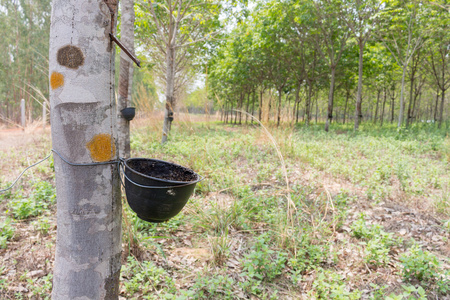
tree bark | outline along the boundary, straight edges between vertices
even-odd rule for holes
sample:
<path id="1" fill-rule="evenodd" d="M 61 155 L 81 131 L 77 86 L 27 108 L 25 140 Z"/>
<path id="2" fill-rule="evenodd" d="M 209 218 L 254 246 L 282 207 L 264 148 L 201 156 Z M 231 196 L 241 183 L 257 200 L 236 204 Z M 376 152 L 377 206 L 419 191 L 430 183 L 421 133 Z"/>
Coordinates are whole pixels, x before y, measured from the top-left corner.
<path id="1" fill-rule="evenodd" d="M 261 122 L 262 118 L 263 102 L 263 94 L 264 90 L 261 86 L 260 94 L 259 113 L 259 119 Z"/>
<path id="2" fill-rule="evenodd" d="M 445 90 L 443 89 L 441 93 L 442 94 L 441 96 L 441 100 L 440 115 L 439 119 L 438 128 L 441 128 L 443 120 L 444 103 L 445 99 Z"/>
<path id="3" fill-rule="evenodd" d="M 166 143 L 171 127 L 171 122 L 173 121 L 174 117 L 175 99 L 174 95 L 175 79 L 175 58 L 176 52 L 175 47 L 169 46 L 167 50 L 166 59 L 166 64 L 167 68 L 166 73 L 166 101 L 164 119 L 163 127 L 162 144 Z"/>
<path id="4" fill-rule="evenodd" d="M 344 125 L 345 123 L 345 118 L 347 114 L 347 108 L 348 102 L 348 98 L 350 98 L 350 90 L 347 90 L 347 94 L 345 96 L 345 101 L 344 114 L 344 118 L 342 122 Z"/>
<path id="5" fill-rule="evenodd" d="M 362 101 L 362 85 L 363 65 L 363 52 L 364 44 L 360 37 L 359 42 L 359 57 L 358 78 L 357 98 L 356 105 L 355 117 L 354 130 L 358 130 L 361 117 L 362 117 L 361 105 Z"/>
<path id="6" fill-rule="evenodd" d="M 404 97 L 405 81 L 407 65 L 403 65 L 403 71 L 401 85 L 400 105 L 399 117 L 398 122 L 398 126 L 396 127 L 400 128 L 402 124 L 403 120 L 404 108 Z"/>
<path id="7" fill-rule="evenodd" d="M 381 92 L 378 88 L 377 91 L 377 99 L 375 113 L 373 123 L 376 123 L 378 115 L 379 101 Z"/>
<path id="8" fill-rule="evenodd" d="M 436 95 L 435 107 L 434 112 L 434 116 L 433 118 L 436 123 L 437 119 L 438 106 L 439 100 L 439 86 L 437 86 Z"/>
<path id="9" fill-rule="evenodd" d="M 281 125 L 280 124 L 281 112 L 281 105 L 282 95 L 282 91 L 281 88 L 278 92 L 278 102 L 277 119 L 277 126 Z"/>
<path id="10" fill-rule="evenodd" d="M 119 154 L 121 157 L 128 158 L 130 157 L 130 121 L 128 121 L 122 116 L 121 111 L 131 105 L 131 96 L 133 73 L 134 68 L 133 63 L 129 57 L 121 50 L 120 57 L 119 90 L 118 91 L 119 96 L 118 107 L 118 134 Z M 135 18 L 134 7 L 134 0 L 122 0 L 121 5 L 121 41 L 124 46 L 134 54 L 134 22 Z"/>
<path id="11" fill-rule="evenodd" d="M 312 98 L 312 83 L 310 82 L 311 83 L 307 86 L 309 87 L 308 92 L 308 96 L 306 102 L 305 112 L 306 116 L 305 121 L 305 125 L 308 126 L 311 118 L 311 114 L 310 109 Z"/>
<path id="12" fill-rule="evenodd" d="M 114 45 L 110 41 L 109 34 L 115 26 L 114 14 L 117 10 L 117 2 L 100 0 L 82 3 L 74 0 L 53 0 L 52 5 L 52 13 L 50 35 L 50 56 L 49 60 L 50 80 L 51 119 L 53 148 L 70 162 L 79 164 L 101 162 L 106 164 L 89 166 L 72 166 L 56 155 L 54 160 L 56 177 L 57 201 L 57 234 L 52 299 L 118 299 L 121 262 L 121 216 L 120 185 L 117 168 L 117 131 L 114 92 Z"/>
<path id="13" fill-rule="evenodd" d="M 328 132 L 329 130 L 329 126 L 332 120 L 333 116 L 333 105 L 334 95 L 335 75 L 336 69 L 334 65 L 331 69 L 331 77 L 330 86 L 328 103 L 327 116 L 325 127 L 325 131 Z"/>
<path id="14" fill-rule="evenodd" d="M 386 87 L 384 87 L 383 96 L 384 100 L 383 98 L 382 112 L 380 120 L 380 126 L 384 125 L 383 124 L 384 118 L 385 105 L 386 101 Z"/>

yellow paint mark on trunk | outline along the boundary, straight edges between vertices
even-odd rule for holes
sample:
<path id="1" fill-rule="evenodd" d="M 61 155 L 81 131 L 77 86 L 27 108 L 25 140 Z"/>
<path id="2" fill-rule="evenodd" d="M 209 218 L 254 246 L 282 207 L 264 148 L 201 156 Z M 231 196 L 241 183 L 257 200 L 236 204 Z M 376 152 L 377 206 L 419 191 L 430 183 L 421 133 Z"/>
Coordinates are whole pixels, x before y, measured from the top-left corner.
<path id="1" fill-rule="evenodd" d="M 93 137 L 86 145 L 87 149 L 90 151 L 90 155 L 93 160 L 97 162 L 103 162 L 112 160 L 115 156 L 116 150 L 114 140 L 111 135 L 105 134 L 98 134 Z"/>
<path id="2" fill-rule="evenodd" d="M 64 85 L 64 75 L 60 73 L 56 72 L 52 72 L 50 80 L 51 87 L 53 90 L 58 88 Z"/>

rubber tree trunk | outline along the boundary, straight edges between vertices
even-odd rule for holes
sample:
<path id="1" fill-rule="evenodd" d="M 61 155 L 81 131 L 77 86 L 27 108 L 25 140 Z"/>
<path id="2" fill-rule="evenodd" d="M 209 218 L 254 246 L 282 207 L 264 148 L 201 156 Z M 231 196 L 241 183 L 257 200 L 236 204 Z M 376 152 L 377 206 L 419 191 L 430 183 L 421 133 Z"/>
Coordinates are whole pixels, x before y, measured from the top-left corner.
<path id="1" fill-rule="evenodd" d="M 348 101 L 350 96 L 350 92 L 347 88 L 346 94 L 346 98 L 344 110 L 343 123 L 344 125 L 346 122 L 346 117 L 347 113 Z"/>
<path id="2" fill-rule="evenodd" d="M 382 111 L 380 121 L 380 126 L 384 125 L 383 124 L 384 118 L 385 107 L 386 99 L 386 87 L 384 87 L 383 92 L 383 96 L 384 100 L 383 98 Z"/>
<path id="3" fill-rule="evenodd" d="M 413 74 L 410 79 L 410 90 L 408 107 L 407 114 L 406 123 L 406 127 L 409 127 L 412 117 L 412 108 L 413 98 L 414 80 L 415 78 Z"/>
<path id="4" fill-rule="evenodd" d="M 441 128 L 443 120 L 444 105 L 445 97 L 445 90 L 443 89 L 441 93 L 441 97 L 440 114 L 439 119 L 438 128 Z"/>
<path id="5" fill-rule="evenodd" d="M 402 69 L 403 69 L 401 85 L 400 105 L 399 117 L 398 122 L 398 126 L 396 127 L 400 128 L 402 124 L 403 120 L 404 108 L 404 99 L 405 81 L 407 65 L 404 65 Z"/>
<path id="6" fill-rule="evenodd" d="M 373 122 L 375 125 L 377 120 L 379 108 L 379 103 L 381 91 L 380 89 L 377 89 L 377 97 L 376 106 L 374 118 Z"/>
<path id="7" fill-rule="evenodd" d="M 121 214 L 120 185 L 116 163 L 108 163 L 117 160 L 117 142 L 116 108 L 114 96 L 114 46 L 110 41 L 109 34 L 116 23 L 111 13 L 116 11 L 117 3 L 96 0 L 85 2 L 81 5 L 77 0 L 53 0 L 52 5 L 49 57 L 51 118 L 53 147 L 69 162 L 80 164 L 103 162 L 107 164 L 88 166 L 73 166 L 63 161 L 58 155 L 54 154 L 57 198 L 57 234 L 52 299 L 118 299 L 121 262 Z"/>
<path id="8" fill-rule="evenodd" d="M 309 82 L 308 87 L 308 96 L 306 101 L 305 114 L 306 114 L 305 121 L 305 125 L 308 126 L 311 118 L 311 113 L 310 111 L 312 99 L 312 82 Z"/>
<path id="9" fill-rule="evenodd" d="M 263 96 L 264 90 L 261 86 L 260 93 L 260 97 L 259 101 L 260 99 L 259 106 L 259 118 L 258 118 L 261 122 L 262 118 L 263 102 Z"/>
<path id="10" fill-rule="evenodd" d="M 334 94 L 335 78 L 335 74 L 336 70 L 335 66 L 331 68 L 331 75 L 330 86 L 328 103 L 327 116 L 326 122 L 325 125 L 325 131 L 328 132 L 329 130 L 329 126 L 332 120 L 333 116 L 333 104 Z"/>
<path id="11" fill-rule="evenodd" d="M 362 104 L 361 106 L 362 100 L 362 88 L 363 66 L 363 51 L 364 45 L 362 41 L 360 39 L 359 44 L 359 57 L 358 78 L 358 83 L 356 105 L 354 129 L 355 131 L 359 129 L 359 124 L 362 117 Z"/>
<path id="12" fill-rule="evenodd" d="M 162 144 L 166 143 L 171 128 L 171 124 L 173 120 L 174 116 L 175 100 L 174 94 L 175 80 L 175 53 L 176 51 L 174 47 L 168 47 L 166 57 L 166 63 L 167 67 L 166 74 L 166 102 L 164 120 L 163 127 Z"/>
<path id="13" fill-rule="evenodd" d="M 130 58 L 121 50 L 120 57 L 120 62 L 119 85 L 118 92 L 119 96 L 118 103 L 118 130 L 119 152 L 120 156 L 126 158 L 130 158 L 130 122 L 123 117 L 120 111 L 130 106 L 132 101 L 131 96 L 132 83 L 134 66 Z M 133 53 L 134 53 L 134 22 L 135 18 L 134 7 L 134 0 L 121 0 L 121 43 Z"/>
<path id="14" fill-rule="evenodd" d="M 278 90 L 278 99 L 277 116 L 277 128 L 280 124 L 281 116 L 281 108 L 282 94 L 282 90 L 280 90 L 282 89 Z"/>

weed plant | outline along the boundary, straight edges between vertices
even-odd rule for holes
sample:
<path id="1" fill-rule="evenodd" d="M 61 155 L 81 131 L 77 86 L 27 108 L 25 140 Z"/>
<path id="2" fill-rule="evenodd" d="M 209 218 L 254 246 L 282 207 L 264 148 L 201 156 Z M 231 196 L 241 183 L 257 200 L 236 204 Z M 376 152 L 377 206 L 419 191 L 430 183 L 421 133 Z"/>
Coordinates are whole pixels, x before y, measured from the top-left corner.
<path id="1" fill-rule="evenodd" d="M 296 292 L 301 292 L 307 275 L 313 273 L 309 295 L 311 299 L 359 299 L 363 294 L 335 271 L 339 261 L 334 238 L 345 222 L 349 209 L 358 199 L 346 191 L 332 195 L 321 182 L 322 173 L 348 181 L 355 187 L 362 190 L 370 201 L 381 202 L 399 194 L 405 202 L 416 197 L 427 197 L 445 214 L 447 198 L 438 198 L 439 192 L 449 190 L 448 141 L 445 131 L 421 124 L 398 130 L 389 125 L 383 128 L 362 124 L 359 132 L 354 132 L 351 125 L 335 124 L 329 133 L 324 133 L 322 125 L 299 126 L 294 129 L 270 128 L 286 161 L 290 190 L 286 190 L 286 184 L 277 152 L 266 135 L 259 129 L 252 127 L 235 127 L 211 123 L 207 125 L 186 122 L 173 126 L 168 144 L 160 145 L 160 131 L 151 126 L 137 129 L 131 138 L 133 156 L 156 158 L 174 162 L 191 168 L 207 178 L 198 184 L 195 193 L 181 214 L 168 222 L 156 225 L 143 222 L 133 216 L 128 217 L 131 235 L 143 248 L 154 247 L 149 241 L 156 237 L 169 237 L 179 230 L 188 228 L 211 250 L 212 260 L 187 289 L 175 289 L 167 270 L 149 265 L 153 273 L 148 274 L 134 261 L 129 261 L 124 277 L 128 297 L 141 293 L 134 287 L 145 280 L 157 282 L 156 286 L 144 285 L 144 290 L 156 292 L 158 299 L 235 299 L 241 297 L 278 298 L 277 286 Z M 376 267 L 391 265 L 391 248 L 400 242 L 380 225 L 367 225 L 363 215 L 351 225 L 351 233 L 364 247 L 364 256 L 361 262 Z M 385 288 L 380 287 L 371 293 L 375 299 L 421 297 L 422 290 L 409 285 L 401 294 L 386 295 Z M 237 233 L 242 240 L 245 250 L 234 254 L 232 242 Z M 299 182 L 297 174 L 305 171 L 311 170 L 312 183 Z M 441 270 L 433 275 L 435 287 L 444 280 Z M 239 262 L 231 277 L 227 262 L 232 259 Z M 289 197 L 296 207 L 289 216 L 286 210 Z M 187 277 L 191 276 L 190 270 L 176 270 Z M 152 297 L 146 292 L 143 299 Z M 403 279 L 409 281 L 412 273 Z"/>
<path id="2" fill-rule="evenodd" d="M 39 181 L 33 185 L 33 190 L 30 196 L 26 197 L 19 193 L 8 203 L 8 206 L 12 215 L 17 219 L 25 219 L 36 216 L 40 215 L 49 209 L 50 206 L 55 203 L 56 197 L 56 193 L 54 188 L 49 182 L 43 181 Z"/>
<path id="3" fill-rule="evenodd" d="M 5 220 L 1 221 L 0 222 L 0 248 L 3 249 L 7 247 L 7 245 L 8 241 L 12 239 L 14 237 L 15 229 L 13 226 L 11 218 L 6 218 Z"/>

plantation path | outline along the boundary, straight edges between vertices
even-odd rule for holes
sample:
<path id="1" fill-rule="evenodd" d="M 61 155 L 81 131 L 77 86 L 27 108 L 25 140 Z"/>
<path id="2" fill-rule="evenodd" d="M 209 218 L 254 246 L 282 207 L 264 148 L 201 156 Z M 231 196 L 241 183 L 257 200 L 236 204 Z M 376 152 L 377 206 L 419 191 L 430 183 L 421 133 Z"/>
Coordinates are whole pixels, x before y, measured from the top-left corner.
<path id="1" fill-rule="evenodd" d="M 35 142 L 40 139 L 42 135 L 49 135 L 50 131 L 49 127 L 46 127 L 45 131 L 40 127 L 34 127 L 32 128 L 26 128 L 25 130 L 19 129 L 6 129 L 0 130 L 0 151 L 27 145 Z"/>

